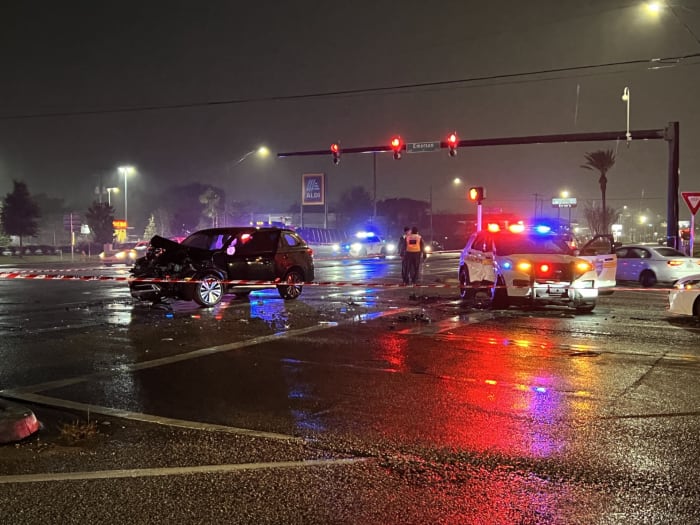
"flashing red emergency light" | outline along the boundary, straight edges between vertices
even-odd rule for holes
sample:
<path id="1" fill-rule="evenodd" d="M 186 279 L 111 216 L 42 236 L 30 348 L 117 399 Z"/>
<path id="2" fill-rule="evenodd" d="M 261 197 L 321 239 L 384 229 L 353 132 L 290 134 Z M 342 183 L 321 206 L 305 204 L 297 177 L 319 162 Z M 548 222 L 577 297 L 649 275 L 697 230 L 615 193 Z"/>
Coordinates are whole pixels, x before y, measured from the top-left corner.
<path id="1" fill-rule="evenodd" d="M 339 143 L 332 143 L 330 149 L 333 156 L 333 164 L 338 165 L 340 161 L 340 148 Z"/>
<path id="2" fill-rule="evenodd" d="M 403 146 L 403 142 L 400 136 L 396 136 L 391 139 L 390 145 L 394 153 L 394 159 L 399 160 L 401 157 L 401 150 Z"/>
<path id="3" fill-rule="evenodd" d="M 447 143 L 449 150 L 449 156 L 454 157 L 457 153 L 458 140 L 456 132 L 452 132 L 447 138 Z"/>

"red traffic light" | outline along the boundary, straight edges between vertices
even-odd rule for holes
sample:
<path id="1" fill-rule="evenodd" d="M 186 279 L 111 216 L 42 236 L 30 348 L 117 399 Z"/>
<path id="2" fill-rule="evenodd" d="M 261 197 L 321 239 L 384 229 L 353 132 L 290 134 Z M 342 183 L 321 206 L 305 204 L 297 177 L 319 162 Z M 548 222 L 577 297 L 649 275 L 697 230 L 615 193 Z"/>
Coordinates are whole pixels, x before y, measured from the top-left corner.
<path id="1" fill-rule="evenodd" d="M 340 148 L 339 143 L 332 143 L 330 149 L 333 156 L 333 164 L 338 165 L 340 161 Z"/>
<path id="2" fill-rule="evenodd" d="M 484 191 L 483 187 L 471 187 L 468 192 L 468 197 L 470 201 L 476 202 L 480 205 L 484 197 Z"/>
<path id="3" fill-rule="evenodd" d="M 449 149 L 449 155 L 454 157 L 457 153 L 458 139 L 456 132 L 452 132 L 447 138 L 447 145 Z"/>
<path id="4" fill-rule="evenodd" d="M 391 143 L 391 147 L 394 152 L 394 158 L 397 160 L 401 158 L 401 150 L 403 147 L 403 142 L 400 137 L 401 136 L 396 136 L 391 139 L 390 145 Z"/>

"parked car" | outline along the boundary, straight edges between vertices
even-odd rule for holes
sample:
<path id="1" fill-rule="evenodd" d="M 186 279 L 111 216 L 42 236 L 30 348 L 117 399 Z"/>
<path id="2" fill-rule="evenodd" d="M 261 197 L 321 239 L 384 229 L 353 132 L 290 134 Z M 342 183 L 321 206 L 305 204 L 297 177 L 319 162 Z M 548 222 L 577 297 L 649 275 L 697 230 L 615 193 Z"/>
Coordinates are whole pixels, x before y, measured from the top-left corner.
<path id="1" fill-rule="evenodd" d="M 137 259 L 144 256 L 149 245 L 148 241 L 140 241 L 138 242 L 124 243 L 111 250 L 101 252 L 99 255 L 100 260 L 104 265 L 109 266 L 117 264 L 121 264 L 130 266 L 134 264 Z"/>
<path id="2" fill-rule="evenodd" d="M 506 308 L 512 304 L 537 306 L 554 305 L 574 308 L 578 312 L 590 312 L 595 308 L 598 295 L 597 276 L 594 264 L 575 255 L 565 238 L 552 232 L 550 228 L 544 226 L 529 228 L 519 224 L 502 231 L 497 227 L 472 234 L 460 256 L 458 275 L 462 299 L 498 308 Z"/>
<path id="3" fill-rule="evenodd" d="M 431 254 L 435 252 L 442 251 L 444 250 L 444 248 L 438 241 L 432 240 L 434 241 L 429 241 L 425 242 L 424 249 L 425 253 L 429 256 Z"/>
<path id="4" fill-rule="evenodd" d="M 354 257 L 362 257 L 375 256 L 384 257 L 397 254 L 397 245 L 393 242 L 388 242 L 381 238 L 378 234 L 373 232 L 362 231 L 356 233 L 354 238 L 344 243 L 340 243 L 333 245 L 333 253 L 337 255 L 342 255 Z"/>
<path id="5" fill-rule="evenodd" d="M 683 278 L 678 280 L 669 294 L 669 309 L 670 313 L 684 315 L 693 316 L 700 321 L 700 272 Z"/>
<path id="6" fill-rule="evenodd" d="M 644 287 L 651 287 L 658 283 L 671 284 L 684 277 L 700 272 L 700 258 L 691 257 L 673 248 L 666 246 L 636 244 L 634 245 L 624 245 L 616 249 L 616 253 L 618 261 L 616 277 L 618 281 L 637 281 Z"/>
<path id="7" fill-rule="evenodd" d="M 210 307 L 219 303 L 227 291 L 240 296 L 246 296 L 256 289 L 276 288 L 283 299 L 296 299 L 301 294 L 303 282 L 314 281 L 313 251 L 296 232 L 284 228 L 227 227 L 201 230 L 190 235 L 180 243 L 158 236 L 152 238 L 146 255 L 135 262 L 129 282 L 131 296 L 140 300 L 158 302 L 165 298 L 193 300 L 202 306 Z"/>

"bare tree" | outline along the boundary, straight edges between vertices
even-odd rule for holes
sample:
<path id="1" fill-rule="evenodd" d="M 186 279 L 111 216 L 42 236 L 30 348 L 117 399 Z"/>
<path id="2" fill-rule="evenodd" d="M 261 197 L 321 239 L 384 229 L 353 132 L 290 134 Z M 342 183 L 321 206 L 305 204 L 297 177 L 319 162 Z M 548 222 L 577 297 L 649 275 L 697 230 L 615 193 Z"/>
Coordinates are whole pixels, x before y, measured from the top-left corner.
<path id="1" fill-rule="evenodd" d="M 620 215 L 619 211 L 613 208 L 608 208 L 604 210 L 602 207 L 595 206 L 594 203 L 588 202 L 584 205 L 584 216 L 588 224 L 589 228 L 594 235 L 599 234 L 608 233 L 607 224 L 607 220 L 610 219 L 614 221 L 618 219 Z"/>

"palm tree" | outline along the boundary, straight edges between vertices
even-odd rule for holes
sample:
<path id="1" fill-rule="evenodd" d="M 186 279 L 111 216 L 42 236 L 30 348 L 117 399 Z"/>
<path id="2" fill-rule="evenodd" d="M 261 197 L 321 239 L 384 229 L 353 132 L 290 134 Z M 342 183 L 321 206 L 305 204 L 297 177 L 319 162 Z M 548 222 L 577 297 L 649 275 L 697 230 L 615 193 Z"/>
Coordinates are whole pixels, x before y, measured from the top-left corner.
<path id="1" fill-rule="evenodd" d="M 606 199 L 607 173 L 615 163 L 615 156 L 612 150 L 598 150 L 591 153 L 585 153 L 586 163 L 580 167 L 585 169 L 594 170 L 600 172 L 599 182 L 602 199 L 602 233 L 608 233 L 607 210 Z"/>

